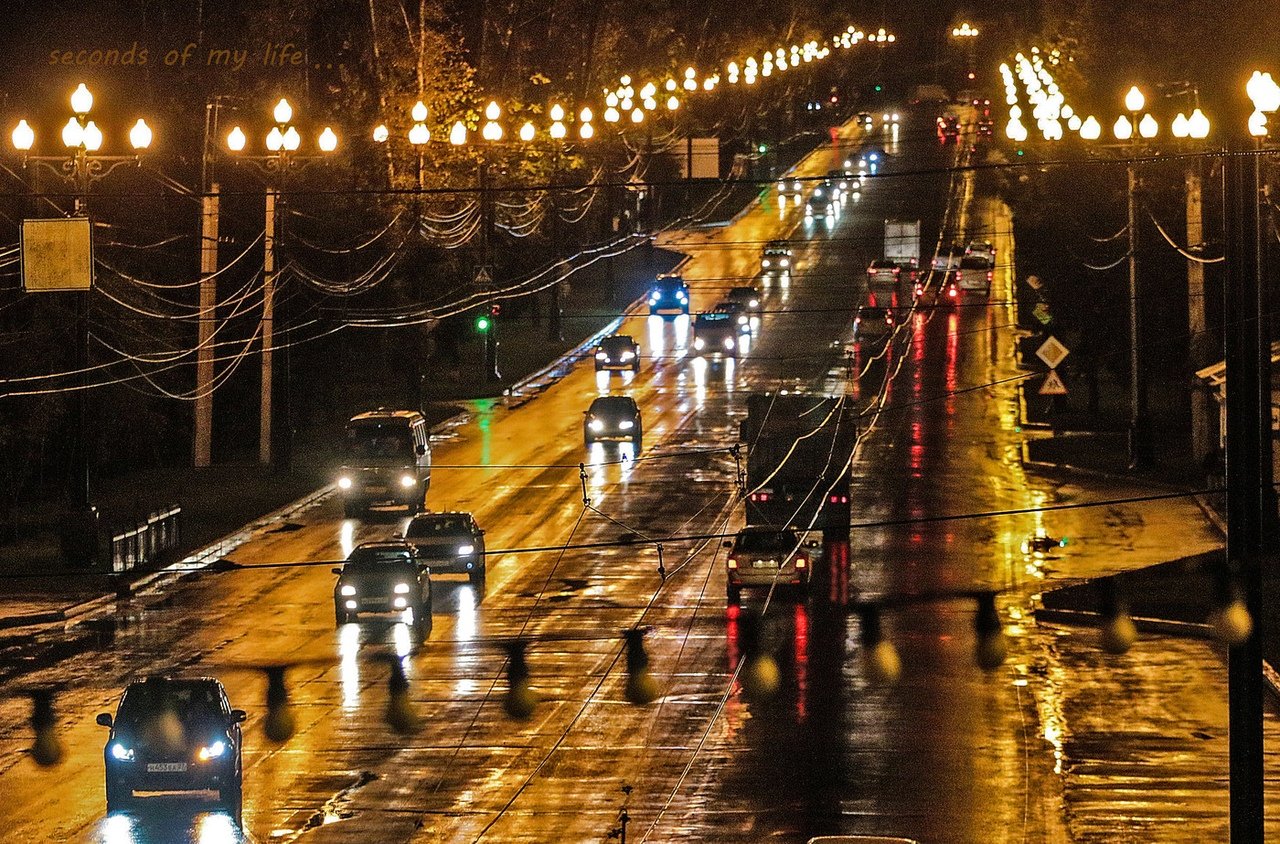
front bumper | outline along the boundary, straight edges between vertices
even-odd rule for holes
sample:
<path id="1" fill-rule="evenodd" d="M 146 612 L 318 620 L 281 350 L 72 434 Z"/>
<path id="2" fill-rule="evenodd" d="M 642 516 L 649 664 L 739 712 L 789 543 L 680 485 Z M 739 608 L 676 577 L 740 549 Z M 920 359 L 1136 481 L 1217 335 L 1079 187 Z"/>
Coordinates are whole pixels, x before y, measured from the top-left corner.
<path id="1" fill-rule="evenodd" d="M 227 750 L 228 760 L 214 764 L 194 762 L 119 762 L 113 759 L 106 766 L 106 778 L 109 783 L 123 790 L 142 792 L 186 792 L 219 790 L 239 786 L 240 778 L 235 771 L 234 750 Z M 148 765 L 186 765 L 186 771 L 148 771 Z"/>

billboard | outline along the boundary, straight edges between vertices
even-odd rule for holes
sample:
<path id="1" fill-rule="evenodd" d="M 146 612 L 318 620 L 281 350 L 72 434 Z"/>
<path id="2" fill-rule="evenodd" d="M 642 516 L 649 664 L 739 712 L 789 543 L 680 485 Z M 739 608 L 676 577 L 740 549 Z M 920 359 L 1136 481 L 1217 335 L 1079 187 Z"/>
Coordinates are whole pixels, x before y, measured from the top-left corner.
<path id="1" fill-rule="evenodd" d="M 86 216 L 54 219 L 27 219 L 22 221 L 21 236 L 21 272 L 24 292 L 88 291 L 92 283 L 91 222 Z"/>

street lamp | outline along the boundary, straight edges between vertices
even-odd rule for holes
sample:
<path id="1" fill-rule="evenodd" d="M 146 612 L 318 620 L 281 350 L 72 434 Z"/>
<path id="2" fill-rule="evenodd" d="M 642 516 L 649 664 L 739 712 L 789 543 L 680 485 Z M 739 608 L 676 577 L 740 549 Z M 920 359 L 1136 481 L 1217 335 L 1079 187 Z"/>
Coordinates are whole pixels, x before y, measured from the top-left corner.
<path id="1" fill-rule="evenodd" d="M 1146 398 L 1140 359 L 1140 294 L 1137 270 L 1138 228 L 1136 202 L 1138 183 L 1136 161 L 1139 149 L 1138 135 L 1147 140 L 1156 135 L 1158 128 L 1154 119 L 1149 113 L 1139 120 L 1138 113 L 1145 107 L 1145 96 L 1135 84 L 1125 95 L 1124 103 L 1133 120 L 1116 123 L 1116 137 L 1121 140 L 1130 140 L 1130 155 L 1127 168 L 1127 215 L 1128 253 L 1127 257 L 1129 306 L 1130 383 L 1129 458 L 1131 468 L 1138 468 L 1147 464 L 1149 445 L 1146 428 Z"/>
<path id="2" fill-rule="evenodd" d="M 141 165 L 141 156 L 151 145 L 154 133 L 142 118 L 127 132 L 133 155 L 98 155 L 104 140 L 103 133 L 89 115 L 94 99 L 86 84 L 80 83 L 68 99 L 73 115 L 61 131 L 61 139 L 68 153 L 63 155 L 31 155 L 37 139 L 35 131 L 25 119 L 20 119 L 10 136 L 14 147 L 21 155 L 23 167 L 36 164 L 73 181 L 76 187 L 71 217 L 81 219 L 90 239 L 84 246 L 91 249 L 92 229 L 86 214 L 86 204 L 91 184 L 126 163 Z M 72 502 L 72 511 L 62 527 L 62 553 L 69 563 L 91 564 L 97 553 L 97 511 L 92 505 L 89 473 L 91 461 L 88 429 L 88 395 L 89 381 L 88 316 L 89 296 L 93 280 L 92 261 L 87 260 L 88 275 L 77 282 L 75 368 L 80 374 L 73 404 L 72 478 L 69 491 Z"/>
<path id="3" fill-rule="evenodd" d="M 274 358 L 275 336 L 274 318 L 276 277 L 277 205 L 280 189 L 269 179 L 265 197 L 264 238 L 261 375 L 260 394 L 259 460 L 261 465 L 273 465 L 273 433 Z M 282 180 L 285 172 L 300 156 L 294 155 L 301 148 L 301 134 L 293 124 L 294 109 L 287 99 L 281 98 L 271 111 L 275 123 L 265 137 L 266 155 L 244 155 L 248 137 L 237 124 L 226 137 L 227 148 L 239 159 L 255 163 L 266 173 Z M 317 148 L 324 157 L 337 150 L 338 137 L 331 127 L 325 127 L 317 138 Z M 197 396 L 210 391 L 212 376 L 212 358 L 202 368 L 198 360 Z M 209 275 L 202 282 L 202 302 L 207 294 L 216 302 L 215 278 Z M 197 408 L 197 428 L 210 425 L 211 408 Z M 212 349 L 212 342 L 206 343 L 205 332 L 211 332 L 213 325 L 202 320 L 200 350 Z M 212 230 L 216 232 L 216 203 Z M 290 457 L 286 447 L 285 462 Z"/>

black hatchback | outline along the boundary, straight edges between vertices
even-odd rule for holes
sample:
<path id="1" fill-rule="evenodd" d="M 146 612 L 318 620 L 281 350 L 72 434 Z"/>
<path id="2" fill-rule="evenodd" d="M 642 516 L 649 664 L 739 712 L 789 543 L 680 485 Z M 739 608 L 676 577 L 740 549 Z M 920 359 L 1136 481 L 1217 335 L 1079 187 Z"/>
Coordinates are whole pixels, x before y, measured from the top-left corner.
<path id="1" fill-rule="evenodd" d="M 338 626 L 357 619 L 360 614 L 388 614 L 399 616 L 411 611 L 413 624 L 425 634 L 430 632 L 432 625 L 432 592 L 429 571 L 419 564 L 413 547 L 401 540 L 362 543 L 353 550 L 343 566 L 332 570 L 338 577 L 334 590 L 335 619 Z"/>
<path id="2" fill-rule="evenodd" d="M 111 729 L 104 751 L 106 796 L 108 812 L 129 808 L 136 792 L 217 792 L 222 807 L 239 820 L 242 803 L 242 733 L 240 725 L 246 718 L 245 711 L 230 708 L 225 690 L 218 680 L 207 677 L 176 678 L 152 677 L 128 684 L 114 714 L 100 713 L 96 723 Z"/>
<path id="3" fill-rule="evenodd" d="M 638 407 L 634 399 L 629 396 L 603 396 L 595 399 L 584 413 L 584 440 L 587 446 L 599 441 L 631 441 L 637 450 L 641 447 L 643 432 L 642 421 Z"/>

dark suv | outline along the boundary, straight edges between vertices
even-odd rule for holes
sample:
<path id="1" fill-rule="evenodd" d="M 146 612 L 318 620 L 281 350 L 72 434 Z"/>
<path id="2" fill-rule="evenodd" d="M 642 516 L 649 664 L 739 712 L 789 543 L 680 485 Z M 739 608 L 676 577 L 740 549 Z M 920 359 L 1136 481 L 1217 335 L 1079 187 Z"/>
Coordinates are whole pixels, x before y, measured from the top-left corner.
<path id="1" fill-rule="evenodd" d="M 353 550 L 342 567 L 331 570 L 339 576 L 334 588 L 335 621 L 339 625 L 353 621 L 362 613 L 402 615 L 406 611 L 412 611 L 412 622 L 426 635 L 432 628 L 432 593 L 429 571 L 419 564 L 413 547 L 400 539 L 362 543 Z"/>
<path id="2" fill-rule="evenodd" d="M 409 524 L 406 531 L 406 541 L 413 546 L 419 562 L 429 567 L 431 573 L 466 574 L 478 597 L 484 595 L 486 574 L 484 531 L 480 529 L 471 513 L 461 512 L 436 512 L 417 515 Z"/>
<path id="3" fill-rule="evenodd" d="M 651 315 L 673 316 L 681 314 L 688 315 L 690 311 L 690 299 L 689 288 L 680 275 L 665 274 L 658 276 L 650 291 L 648 302 Z"/>
<path id="4" fill-rule="evenodd" d="M 606 440 L 632 442 L 636 450 L 640 450 L 643 433 L 642 421 L 638 407 L 634 399 L 629 396 L 604 396 L 596 398 L 584 413 L 584 440 L 587 445 Z"/>
<path id="5" fill-rule="evenodd" d="M 639 347 L 635 340 L 629 335 L 613 335 L 603 338 L 595 353 L 595 368 L 597 372 L 602 371 L 629 370 L 635 373 L 640 372 L 640 360 Z"/>
<path id="6" fill-rule="evenodd" d="M 241 724 L 246 718 L 246 712 L 231 708 L 224 688 L 218 680 L 206 677 L 179 678 L 153 677 L 129 683 L 121 698 L 114 718 L 108 712 L 97 715 L 97 723 L 111 729 L 104 751 L 106 796 L 108 812 L 128 808 L 135 792 L 217 791 L 219 802 L 239 821 L 242 802 Z"/>

